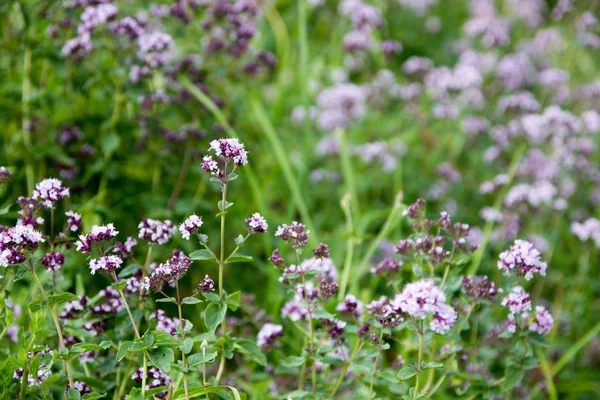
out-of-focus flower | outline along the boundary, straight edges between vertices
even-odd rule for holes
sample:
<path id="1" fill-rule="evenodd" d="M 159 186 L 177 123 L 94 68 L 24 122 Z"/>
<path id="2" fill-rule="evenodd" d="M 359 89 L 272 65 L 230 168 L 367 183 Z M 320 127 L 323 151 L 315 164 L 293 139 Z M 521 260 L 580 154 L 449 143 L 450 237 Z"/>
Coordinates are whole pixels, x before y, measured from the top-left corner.
<path id="1" fill-rule="evenodd" d="M 283 336 L 283 326 L 270 323 L 266 323 L 259 331 L 257 337 L 257 346 L 262 347 L 273 346 L 275 342 L 276 338 Z"/>

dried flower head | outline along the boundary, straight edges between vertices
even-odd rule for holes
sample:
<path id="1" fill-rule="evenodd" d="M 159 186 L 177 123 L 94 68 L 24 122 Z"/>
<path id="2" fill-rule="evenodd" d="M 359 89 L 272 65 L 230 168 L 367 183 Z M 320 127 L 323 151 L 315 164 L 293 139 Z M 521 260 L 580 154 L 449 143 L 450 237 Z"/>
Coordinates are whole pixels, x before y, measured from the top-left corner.
<path id="1" fill-rule="evenodd" d="M 0 166 L 0 184 L 10 182 L 12 175 L 12 174 L 9 170 L 2 166 Z"/>
<path id="2" fill-rule="evenodd" d="M 198 284 L 198 291 L 201 292 L 214 292 L 215 290 L 214 286 L 214 282 L 210 277 L 209 275 L 205 275 L 205 276 L 202 281 Z"/>

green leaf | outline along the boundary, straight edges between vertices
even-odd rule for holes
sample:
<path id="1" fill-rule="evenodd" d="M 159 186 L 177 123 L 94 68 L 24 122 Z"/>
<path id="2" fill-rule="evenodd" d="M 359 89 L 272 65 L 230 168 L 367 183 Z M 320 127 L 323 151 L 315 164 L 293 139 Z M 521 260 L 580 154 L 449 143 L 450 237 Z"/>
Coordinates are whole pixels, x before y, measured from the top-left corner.
<path id="1" fill-rule="evenodd" d="M 266 366 L 267 361 L 265 356 L 260 349 L 257 344 L 252 341 L 245 339 L 237 339 L 234 344 L 234 348 L 240 352 L 249 356 L 255 362 L 262 366 Z"/>
<path id="2" fill-rule="evenodd" d="M 504 391 L 508 391 L 515 387 L 518 383 L 522 381 L 524 374 L 523 370 L 517 368 L 511 367 L 507 367 L 505 374 L 505 380 L 503 386 Z"/>
<path id="3" fill-rule="evenodd" d="M 134 343 L 130 341 L 126 341 L 121 344 L 121 345 L 118 350 L 116 357 L 117 361 L 120 362 L 127 354 L 129 350 Z"/>
<path id="4" fill-rule="evenodd" d="M 140 269 L 140 266 L 136 264 L 131 264 L 121 270 L 120 271 L 118 275 L 119 278 L 125 278 L 130 276 L 139 269 Z"/>
<path id="5" fill-rule="evenodd" d="M 529 342 L 533 344 L 538 346 L 547 348 L 552 346 L 547 340 L 545 337 L 535 332 L 530 331 L 528 334 L 527 338 Z"/>
<path id="6" fill-rule="evenodd" d="M 246 262 L 250 262 L 253 260 L 251 256 L 245 255 L 240 253 L 236 253 L 228 259 L 227 263 Z"/>
<path id="7" fill-rule="evenodd" d="M 50 306 L 51 306 L 62 303 L 67 302 L 78 300 L 79 300 L 79 297 L 73 294 L 68 292 L 67 292 L 62 293 L 57 295 L 53 295 L 49 297 L 49 301 Z"/>
<path id="8" fill-rule="evenodd" d="M 171 364 L 174 360 L 174 354 L 173 350 L 169 347 L 159 347 L 159 348 L 148 351 L 148 358 L 153 364 L 167 374 L 170 370 Z"/>
<path id="9" fill-rule="evenodd" d="M 193 345 L 194 341 L 190 338 L 186 338 L 183 342 L 179 347 L 179 348 L 184 354 L 188 354 L 191 352 Z"/>
<path id="10" fill-rule="evenodd" d="M 241 235 L 239 235 L 235 238 L 234 243 L 239 246 L 244 240 L 244 236 L 240 234 Z"/>
<path id="11" fill-rule="evenodd" d="M 305 356 L 289 356 L 282 360 L 281 361 L 281 365 L 285 367 L 291 368 L 292 367 L 298 367 L 304 364 L 305 360 Z"/>
<path id="12" fill-rule="evenodd" d="M 211 303 L 207 306 L 205 313 L 204 318 L 206 328 L 210 332 L 214 332 L 224 319 L 227 311 L 227 306 L 223 304 Z"/>
<path id="13" fill-rule="evenodd" d="M 153 345 L 159 347 L 164 347 L 179 346 L 179 341 L 168 333 L 160 330 L 153 330 L 152 333 L 154 337 L 154 341 Z"/>
<path id="14" fill-rule="evenodd" d="M 129 349 L 128 352 L 139 352 L 147 350 L 149 347 L 146 343 L 142 342 L 134 342 Z"/>
<path id="15" fill-rule="evenodd" d="M 126 287 L 127 283 L 127 281 L 122 281 L 119 283 L 115 283 L 111 284 L 111 288 L 112 287 L 116 289 L 121 291 Z"/>
<path id="16" fill-rule="evenodd" d="M 175 297 L 170 297 L 168 298 L 161 298 L 156 300 L 156 302 L 165 303 L 170 303 L 177 304 L 177 301 Z"/>
<path id="17" fill-rule="evenodd" d="M 182 304 L 192 305 L 200 303 L 203 301 L 195 297 L 186 297 L 182 300 Z"/>
<path id="18" fill-rule="evenodd" d="M 209 251 L 205 249 L 201 249 L 193 252 L 189 255 L 190 258 L 195 261 L 210 261 L 217 262 L 217 260 L 213 257 Z"/>
<path id="19" fill-rule="evenodd" d="M 85 394 L 82 399 L 85 400 L 94 400 L 107 397 L 106 396 L 106 394 L 100 393 L 87 393 L 89 394 Z"/>
<path id="20" fill-rule="evenodd" d="M 41 310 L 48 306 L 48 302 L 44 300 L 40 300 L 42 301 L 35 301 L 29 304 L 28 307 L 31 312 L 36 312 Z"/>
<path id="21" fill-rule="evenodd" d="M 23 267 L 20 268 L 15 275 L 14 279 L 13 277 L 13 282 L 15 282 L 23 278 L 26 274 L 30 272 L 28 268 L 23 266 Z"/>
<path id="22" fill-rule="evenodd" d="M 10 204 L 5 207 L 1 209 L 0 210 L 0 215 L 3 215 L 8 213 L 11 206 L 11 204 Z"/>
<path id="23" fill-rule="evenodd" d="M 154 342 L 154 336 L 152 332 L 151 331 L 147 331 L 142 337 L 144 341 L 148 346 L 152 346 Z"/>
<path id="24" fill-rule="evenodd" d="M 443 366 L 443 364 L 438 362 L 427 362 L 426 364 L 425 362 L 422 366 L 423 369 L 433 369 L 442 368 Z"/>
<path id="25" fill-rule="evenodd" d="M 71 354 L 75 354 L 87 352 L 92 351 L 106 350 L 112 346 L 112 342 L 108 341 L 104 341 L 99 344 L 87 343 L 79 342 L 81 343 L 76 343 L 71 347 L 70 352 Z"/>
<path id="26" fill-rule="evenodd" d="M 205 355 L 201 353 L 197 353 L 192 355 L 188 358 L 188 366 L 193 367 L 194 367 L 201 364 L 207 363 L 211 363 L 217 358 L 218 354 L 218 352 L 207 352 Z"/>
<path id="27" fill-rule="evenodd" d="M 240 305 L 241 293 L 242 292 L 238 291 L 227 296 L 226 303 L 232 311 L 236 311 L 239 307 Z"/>
<path id="28" fill-rule="evenodd" d="M 81 399 L 81 395 L 79 391 L 77 389 L 73 388 L 69 388 L 67 392 L 67 396 L 68 400 L 79 400 Z"/>
<path id="29" fill-rule="evenodd" d="M 203 292 L 202 295 L 208 300 L 212 302 L 217 303 L 220 301 L 218 294 L 211 292 Z"/>
<path id="30" fill-rule="evenodd" d="M 234 400 L 242 400 L 239 392 L 236 388 L 229 386 L 225 386 L 221 385 L 219 386 L 213 386 L 206 388 L 201 387 L 199 388 L 194 388 L 189 390 L 189 398 L 197 398 L 211 394 L 216 393 L 223 390 L 227 390 L 231 391 L 234 397 Z M 176 391 L 174 398 L 177 400 L 185 400 L 186 396 L 183 389 Z"/>
<path id="31" fill-rule="evenodd" d="M 330 319 L 335 317 L 335 315 L 330 313 L 325 310 L 321 309 L 318 309 L 317 311 L 316 309 L 313 315 L 313 318 L 318 319 Z"/>
<path id="32" fill-rule="evenodd" d="M 119 146 L 121 141 L 120 136 L 113 132 L 102 135 L 101 141 L 101 145 L 102 151 L 106 157 L 110 156 L 117 150 Z"/>
<path id="33" fill-rule="evenodd" d="M 411 378 L 416 375 L 416 372 L 414 368 L 410 367 L 404 367 L 398 372 L 397 376 L 399 380 L 406 380 Z"/>

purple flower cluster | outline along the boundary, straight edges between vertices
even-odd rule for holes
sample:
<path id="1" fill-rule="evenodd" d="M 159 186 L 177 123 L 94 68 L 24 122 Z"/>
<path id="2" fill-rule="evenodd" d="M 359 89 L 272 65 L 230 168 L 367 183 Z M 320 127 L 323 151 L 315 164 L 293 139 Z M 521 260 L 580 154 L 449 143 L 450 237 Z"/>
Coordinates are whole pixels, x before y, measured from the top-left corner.
<path id="1" fill-rule="evenodd" d="M 90 260 L 89 267 L 93 276 L 97 270 L 99 270 L 107 273 L 111 273 L 120 267 L 123 261 L 120 256 L 114 255 L 109 255 L 105 256 L 101 256 L 100 258 Z"/>
<path id="2" fill-rule="evenodd" d="M 118 291 L 118 290 L 110 286 L 109 286 L 99 292 L 99 298 L 103 300 L 103 303 L 96 304 L 90 307 L 90 311 L 94 314 L 100 315 L 109 314 L 115 314 L 125 307 Z"/>
<path id="3" fill-rule="evenodd" d="M 62 319 L 73 319 L 77 315 L 84 311 L 89 300 L 87 296 L 83 296 L 78 300 L 76 300 L 65 303 L 63 310 L 59 316 Z"/>
<path id="4" fill-rule="evenodd" d="M 535 273 L 545 277 L 547 267 L 547 263 L 540 260 L 540 252 L 534 248 L 532 243 L 521 240 L 516 240 L 510 249 L 500 254 L 498 264 L 498 268 L 503 271 L 508 275 L 513 271 L 520 275 L 524 276 L 526 280 L 531 280 Z"/>
<path id="5" fill-rule="evenodd" d="M 19 264 L 26 260 L 26 253 L 32 253 L 37 248 L 40 243 L 44 242 L 44 240 L 41 232 L 36 231 L 29 225 L 17 225 L 6 230 L 0 233 L 0 266 L 7 267 L 10 265 Z"/>
<path id="6" fill-rule="evenodd" d="M 177 329 L 180 325 L 179 319 L 175 318 L 169 318 L 164 311 L 160 310 L 156 310 L 151 316 L 152 319 L 157 321 L 156 329 L 163 331 L 173 336 L 177 336 Z"/>
<path id="7" fill-rule="evenodd" d="M 79 241 L 76 242 L 76 250 L 84 254 L 92 251 L 92 243 L 101 244 L 102 242 L 109 241 L 113 238 L 117 236 L 119 232 L 115 230 L 114 226 L 111 222 L 105 226 L 98 225 L 94 225 L 91 230 L 90 234 L 81 234 L 79 237 Z"/>
<path id="8" fill-rule="evenodd" d="M 279 337 L 283 336 L 283 326 L 270 323 L 265 323 L 262 327 L 258 333 L 257 338 L 257 345 L 260 347 L 271 347 L 275 344 L 275 340 Z"/>
<path id="9" fill-rule="evenodd" d="M 477 302 L 481 300 L 486 300 L 491 301 L 495 300 L 497 294 L 502 292 L 502 289 L 497 287 L 493 282 L 489 281 L 488 276 L 465 276 L 462 281 L 462 286 L 466 295 L 473 298 Z"/>
<path id="10" fill-rule="evenodd" d="M 176 228 L 170 220 L 161 221 L 147 218 L 139 223 L 138 227 L 139 231 L 138 238 L 146 241 L 152 245 L 158 244 L 161 245 L 166 244 L 171 238 L 175 232 Z"/>
<path id="11" fill-rule="evenodd" d="M 215 290 L 214 286 L 214 282 L 210 277 L 210 276 L 206 274 L 202 281 L 199 283 L 197 288 L 199 292 L 203 293 L 208 292 L 214 292 Z"/>
<path id="12" fill-rule="evenodd" d="M 81 215 L 71 210 L 68 211 L 64 213 L 67 218 L 67 228 L 72 232 L 77 232 L 80 228 L 81 230 L 82 217 Z"/>
<path id="13" fill-rule="evenodd" d="M 361 318 L 364 311 L 364 304 L 353 295 L 351 294 L 347 294 L 343 302 L 339 303 L 336 308 L 337 311 L 343 314 L 346 314 L 357 318 Z"/>
<path id="14" fill-rule="evenodd" d="M 437 333 L 442 334 L 450 330 L 454 324 L 457 318 L 457 313 L 452 307 L 446 304 L 446 294 L 430 280 L 421 280 L 416 282 L 410 283 L 405 285 L 401 293 L 394 297 L 390 302 L 390 307 L 397 313 L 404 313 L 416 319 L 425 319 L 429 314 L 433 317 L 429 325 L 431 330 Z"/>
<path id="15" fill-rule="evenodd" d="M 307 230 L 305 225 L 295 221 L 290 225 L 285 224 L 278 227 L 275 233 L 275 237 L 279 237 L 285 241 L 290 242 L 294 248 L 298 249 L 306 246 L 308 242 L 308 236 L 311 231 Z"/>
<path id="16" fill-rule="evenodd" d="M 9 170 L 2 166 L 0 166 L 0 184 L 9 182 L 11 180 L 12 174 Z"/>
<path id="17" fill-rule="evenodd" d="M 538 333 L 543 335 L 547 335 L 550 331 L 552 327 L 554 322 L 553 318 L 549 312 L 542 306 L 536 306 L 535 310 L 535 314 L 529 326 L 529 331 L 534 331 Z"/>
<path id="18" fill-rule="evenodd" d="M 206 17 L 200 24 L 206 33 L 204 47 L 206 52 L 210 54 L 221 52 L 226 52 L 237 58 L 241 57 L 249 48 L 250 42 L 256 33 L 256 25 L 260 10 L 257 4 L 254 0 L 215 0 L 207 3 L 208 7 L 205 13 Z"/>
<path id="19" fill-rule="evenodd" d="M 258 213 L 254 213 L 250 218 L 245 218 L 245 223 L 247 228 L 251 234 L 258 233 L 266 233 L 268 228 L 268 224 L 265 218 Z"/>
<path id="20" fill-rule="evenodd" d="M 146 390 L 148 390 L 159 387 L 164 386 L 169 386 L 171 383 L 171 378 L 167 375 L 162 372 L 159 368 L 153 367 L 148 369 L 147 373 L 146 382 Z M 133 374 L 131 378 L 138 384 L 141 384 L 143 380 L 144 369 L 139 367 Z M 162 399 L 166 399 L 170 390 L 166 390 L 152 395 L 156 398 Z"/>
<path id="21" fill-rule="evenodd" d="M 119 254 L 122 258 L 126 258 L 132 256 L 134 247 L 138 244 L 136 239 L 132 237 L 128 237 L 126 241 L 124 243 L 120 242 L 116 242 L 114 247 L 113 252 Z"/>
<path id="22" fill-rule="evenodd" d="M 571 228 L 572 233 L 576 236 L 582 241 L 586 241 L 592 239 L 597 247 L 600 247 L 600 221 L 595 218 L 587 218 L 583 223 L 576 222 L 572 223 Z"/>
<path id="23" fill-rule="evenodd" d="M 49 271 L 56 271 L 60 270 L 65 261 L 65 258 L 63 254 L 58 252 L 50 252 L 45 255 L 40 259 L 40 263 Z"/>
<path id="24" fill-rule="evenodd" d="M 35 376 L 30 373 L 27 378 L 28 387 L 32 387 L 41 386 L 43 382 L 49 378 L 52 374 L 51 365 L 50 365 L 52 349 L 47 346 L 44 350 L 33 352 L 27 352 L 27 358 L 31 361 L 35 357 L 39 355 L 43 358 L 39 366 L 39 368 Z M 24 372 L 23 368 L 19 368 L 13 372 L 13 378 L 17 380 L 21 380 Z"/>
<path id="25" fill-rule="evenodd" d="M 61 181 L 57 179 L 49 178 L 37 183 L 32 198 L 35 200 L 40 202 L 44 207 L 49 208 L 53 208 L 55 202 L 65 197 L 69 197 L 70 193 L 69 188 L 63 187 Z"/>
<path id="26" fill-rule="evenodd" d="M 161 264 L 153 270 L 150 276 L 145 278 L 140 287 L 145 290 L 149 290 L 157 292 L 162 290 L 163 286 L 166 284 L 172 284 L 182 278 L 187 272 L 192 262 L 190 258 L 186 256 L 181 250 L 175 250 L 172 255 L 168 260 Z"/>
<path id="27" fill-rule="evenodd" d="M 202 217 L 194 214 L 187 218 L 183 223 L 179 225 L 179 230 L 182 236 L 185 240 L 189 240 L 191 234 L 199 234 L 199 229 L 203 224 Z"/>

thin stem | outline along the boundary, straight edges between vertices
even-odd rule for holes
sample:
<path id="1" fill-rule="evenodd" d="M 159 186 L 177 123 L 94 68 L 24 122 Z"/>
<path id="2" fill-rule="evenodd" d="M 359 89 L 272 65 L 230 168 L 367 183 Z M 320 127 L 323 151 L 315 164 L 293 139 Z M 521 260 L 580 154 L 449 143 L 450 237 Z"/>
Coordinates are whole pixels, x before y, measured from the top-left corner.
<path id="1" fill-rule="evenodd" d="M 222 186 L 221 215 L 220 249 L 219 266 L 219 298 L 221 299 L 223 295 L 224 266 L 225 260 L 224 253 L 225 255 L 225 227 L 226 205 L 227 183 L 226 180 Z M 225 352 L 223 347 L 219 366 L 216 377 L 216 381 L 218 385 L 224 371 L 225 363 Z M 221 325 L 222 335 L 226 336 L 226 321 L 224 317 Z M 227 180 L 227 164 L 225 164 L 224 171 L 224 175 Z"/>
<path id="2" fill-rule="evenodd" d="M 440 284 L 440 289 L 443 289 L 445 283 L 448 276 L 450 265 L 451 264 L 447 264 L 446 266 L 442 280 Z"/>
<path id="3" fill-rule="evenodd" d="M 413 400 L 417 398 L 419 390 L 419 384 L 422 366 L 423 339 L 423 321 L 420 322 L 419 337 L 418 358 L 417 369 L 417 373 L 414 391 L 413 396 Z"/>
<path id="4" fill-rule="evenodd" d="M 29 374 L 28 369 L 28 364 L 27 367 L 23 369 L 23 374 L 21 380 L 19 399 L 25 399 L 26 392 L 28 385 L 28 378 Z"/>
<path id="5" fill-rule="evenodd" d="M 54 322 L 55 326 L 59 339 L 59 343 L 61 348 L 66 350 L 63 333 L 60 324 L 58 317 L 55 312 L 53 307 L 50 306 L 49 309 Z M 29 265 L 33 277 L 43 296 L 46 302 L 50 303 L 49 298 L 34 269 L 33 265 Z M 67 372 L 70 387 L 74 387 L 74 382 L 70 364 L 68 360 L 64 360 L 63 363 Z"/>
<path id="6" fill-rule="evenodd" d="M 438 380 L 435 384 L 433 388 L 429 392 L 426 397 L 432 397 L 433 395 L 439 388 L 445 380 L 447 376 L 446 374 L 443 374 Z"/>
<path id="7" fill-rule="evenodd" d="M 341 205 L 345 215 L 347 232 L 348 237 L 346 241 L 346 245 L 347 249 L 338 295 L 338 301 L 343 301 L 348 283 L 352 264 L 354 249 L 354 245 L 355 241 L 353 236 L 354 234 L 354 230 L 352 214 L 350 207 L 351 199 L 351 194 L 347 193 L 341 200 Z"/>
<path id="8" fill-rule="evenodd" d="M 148 273 L 150 264 L 152 259 L 153 246 L 149 244 L 146 257 L 145 262 L 142 269 L 142 275 L 141 282 L 143 282 Z M 142 288 L 140 291 L 138 303 L 141 305 L 143 301 L 144 290 Z"/>
<path id="9" fill-rule="evenodd" d="M 112 271 L 111 275 L 117 286 L 120 295 L 129 317 L 135 333 L 137 340 L 141 339 L 141 336 L 137 327 L 137 325 L 131 311 L 125 296 L 122 288 L 118 286 L 119 282 L 120 282 L 114 271 Z M 143 364 L 142 387 L 142 397 L 144 397 L 146 389 L 147 369 L 147 355 L 145 351 L 143 353 Z M 151 255 L 151 251 L 149 249 L 149 255 Z"/>
<path id="10" fill-rule="evenodd" d="M 309 343 L 311 354 L 311 356 L 315 349 L 314 344 L 314 332 L 313 325 L 312 312 L 311 307 L 308 301 L 307 295 L 306 280 L 305 276 L 303 274 L 302 278 L 304 297 L 307 306 L 309 323 Z M 312 391 L 314 395 L 316 392 L 316 363 L 313 356 L 311 369 L 312 369 L 311 377 L 312 381 Z M 299 255 L 297 251 L 296 254 L 299 260 Z M 299 264 L 300 266 L 300 261 L 298 260 Z"/>
<path id="11" fill-rule="evenodd" d="M 352 363 L 354 359 L 362 347 L 364 343 L 363 339 L 359 339 L 351 356 L 346 364 L 345 364 L 341 374 L 340 375 L 336 384 L 336 385 L 331 393 L 330 397 L 334 398 L 334 397 L 340 386 L 343 381 L 344 378 L 349 367 Z"/>
<path id="12" fill-rule="evenodd" d="M 377 355 L 374 362 L 372 374 L 370 384 L 369 399 L 372 400 L 373 398 L 373 392 L 375 376 L 376 370 L 381 353 L 381 348 L 379 348 Z M 381 328 L 381 332 L 379 338 L 379 344 L 381 343 L 383 336 L 383 331 L 384 333 L 383 326 Z"/>
<path id="13" fill-rule="evenodd" d="M 501 206 L 507 192 L 510 187 L 521 160 L 527 148 L 528 147 L 524 144 L 517 148 L 510 163 L 508 174 L 508 181 L 498 195 L 494 203 L 494 208 L 498 210 Z M 472 263 L 468 271 L 468 275 L 475 275 L 480 267 L 486 248 L 491 236 L 495 221 L 491 220 L 484 225 L 483 238 L 478 249 L 474 254 Z"/>
<path id="14" fill-rule="evenodd" d="M 178 281 L 176 281 L 176 289 L 177 301 L 179 317 L 182 343 L 185 341 L 184 323 L 183 321 L 181 304 L 181 300 L 179 288 Z M 183 373 L 184 387 L 186 398 L 188 400 L 190 399 L 187 378 L 187 373 Z M 184 352 L 182 349 L 181 353 L 182 357 L 182 365 L 185 369 L 186 365 L 186 357 Z"/>
<path id="15" fill-rule="evenodd" d="M 186 147 L 182 164 L 178 177 L 177 181 L 174 187 L 167 205 L 167 210 L 172 210 L 180 194 L 186 177 L 188 172 L 192 154 L 194 147 L 186 143 Z"/>
<path id="16" fill-rule="evenodd" d="M 472 313 L 475 308 L 475 302 L 473 302 L 470 304 L 470 308 L 467 314 L 459 327 L 457 331 L 459 335 L 462 331 L 466 323 L 469 319 Z"/>

